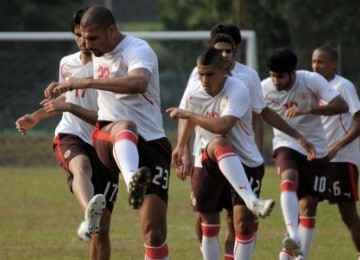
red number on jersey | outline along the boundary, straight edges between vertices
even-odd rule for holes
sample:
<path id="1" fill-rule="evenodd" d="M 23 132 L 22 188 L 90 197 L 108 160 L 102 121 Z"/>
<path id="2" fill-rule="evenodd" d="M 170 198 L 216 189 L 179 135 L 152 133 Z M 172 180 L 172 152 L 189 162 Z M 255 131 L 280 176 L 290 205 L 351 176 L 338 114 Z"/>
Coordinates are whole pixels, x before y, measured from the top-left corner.
<path id="1" fill-rule="evenodd" d="M 79 97 L 84 98 L 86 94 L 86 90 L 88 89 L 75 89 L 75 97 Z"/>
<path id="2" fill-rule="evenodd" d="M 108 67 L 104 67 L 100 66 L 98 69 L 98 77 L 99 79 L 104 78 L 109 78 L 110 76 L 110 71 Z"/>

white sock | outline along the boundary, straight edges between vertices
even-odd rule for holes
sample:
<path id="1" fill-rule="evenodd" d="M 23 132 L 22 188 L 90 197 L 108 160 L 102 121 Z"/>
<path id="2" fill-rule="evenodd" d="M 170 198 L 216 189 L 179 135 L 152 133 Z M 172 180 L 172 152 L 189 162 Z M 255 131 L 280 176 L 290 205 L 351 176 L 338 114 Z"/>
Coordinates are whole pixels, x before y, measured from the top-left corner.
<path id="1" fill-rule="evenodd" d="M 236 237 L 234 249 L 234 259 L 237 260 L 250 260 L 252 256 L 254 244 L 254 233 L 252 233 L 248 235 L 244 235 L 237 233 L 236 232 Z"/>
<path id="2" fill-rule="evenodd" d="M 136 134 L 131 131 L 127 130 L 123 130 L 117 134 L 115 138 L 115 142 L 113 146 L 113 155 L 120 170 L 124 178 L 127 188 L 131 181 L 134 174 L 137 170 L 139 165 L 139 156 L 137 146 L 137 141 L 138 139 Z"/>
<path id="3" fill-rule="evenodd" d="M 299 240 L 298 225 L 299 211 L 297 194 L 296 193 L 297 187 L 296 183 L 289 181 L 285 181 L 281 183 L 281 192 L 280 199 L 282 210 L 283 215 L 286 227 L 289 237 Z"/>
<path id="4" fill-rule="evenodd" d="M 202 224 L 202 229 L 203 233 L 202 240 L 202 244 L 201 249 L 203 257 L 204 260 L 219 260 L 220 258 L 220 247 L 218 239 L 218 235 L 220 230 L 220 225 L 218 224 L 213 225 L 207 224 Z"/>
<path id="5" fill-rule="evenodd" d="M 314 237 L 316 218 L 314 217 L 310 217 L 300 216 L 300 220 L 299 231 L 301 242 L 301 247 L 303 252 L 303 256 L 305 260 L 309 254 L 309 253 L 312 243 Z"/>
<path id="6" fill-rule="evenodd" d="M 225 147 L 219 148 L 215 151 L 215 155 L 217 159 L 219 168 L 223 174 L 230 183 L 235 190 L 239 195 L 245 202 L 248 208 L 251 210 L 253 209 L 253 202 L 257 200 L 257 198 L 253 192 L 250 184 L 246 175 L 242 164 L 240 160 L 234 152 L 233 148 L 229 146 Z"/>

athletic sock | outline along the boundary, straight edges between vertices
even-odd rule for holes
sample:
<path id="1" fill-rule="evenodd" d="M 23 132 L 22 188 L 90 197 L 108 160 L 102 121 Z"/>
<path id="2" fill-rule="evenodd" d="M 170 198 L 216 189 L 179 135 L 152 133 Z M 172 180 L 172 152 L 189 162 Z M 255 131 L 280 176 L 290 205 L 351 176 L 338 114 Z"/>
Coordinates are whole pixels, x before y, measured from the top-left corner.
<path id="1" fill-rule="evenodd" d="M 224 260 L 234 260 L 234 256 L 229 254 L 225 254 L 224 256 Z"/>
<path id="2" fill-rule="evenodd" d="M 298 225 L 299 211 L 297 193 L 296 195 L 297 188 L 297 184 L 291 181 L 283 181 L 281 184 L 281 193 L 280 198 L 282 211 L 286 227 L 289 237 L 299 240 L 300 239 L 298 229 Z"/>
<path id="3" fill-rule="evenodd" d="M 312 217 L 300 216 L 299 232 L 301 241 L 301 245 L 303 253 L 304 258 L 305 258 L 309 255 L 309 251 L 311 247 L 314 236 L 315 229 L 316 217 Z"/>
<path id="4" fill-rule="evenodd" d="M 145 260 L 169 260 L 169 255 L 168 248 L 166 240 L 165 243 L 162 245 L 158 247 L 154 247 L 146 245 L 144 245 L 145 247 Z"/>
<path id="5" fill-rule="evenodd" d="M 234 249 L 234 259 L 237 260 L 244 260 L 248 259 L 250 260 L 252 256 L 254 243 L 254 233 L 251 233 L 247 235 L 239 234 L 241 233 L 236 233 L 236 239 Z"/>
<path id="6" fill-rule="evenodd" d="M 202 238 L 202 244 L 201 249 L 203 257 L 203 259 L 212 260 L 216 260 L 220 259 L 220 248 L 218 239 L 218 235 L 220 231 L 220 225 L 218 224 L 213 224 L 215 225 L 209 224 L 207 224 L 201 223 L 203 235 Z"/>
<path id="7" fill-rule="evenodd" d="M 240 160 L 235 153 L 233 147 L 227 146 L 216 149 L 215 154 L 218 164 L 219 168 L 223 174 L 230 183 L 235 190 L 241 197 L 245 202 L 248 208 L 251 210 L 253 209 L 253 202 L 257 200 L 257 199 L 251 188 L 251 186 L 246 175 L 242 164 Z"/>
<path id="8" fill-rule="evenodd" d="M 285 250 L 286 249 L 282 249 L 282 250 L 279 254 L 279 260 L 293 260 L 293 256 L 291 252 L 290 254 L 290 252 Z"/>
<path id="9" fill-rule="evenodd" d="M 134 174 L 137 171 L 139 163 L 139 156 L 137 146 L 138 138 L 136 134 L 131 131 L 127 130 L 123 130 L 118 133 L 115 137 L 115 142 L 113 146 L 113 155 L 118 166 L 122 174 L 126 184 L 128 188 L 128 186 L 131 181 Z"/>

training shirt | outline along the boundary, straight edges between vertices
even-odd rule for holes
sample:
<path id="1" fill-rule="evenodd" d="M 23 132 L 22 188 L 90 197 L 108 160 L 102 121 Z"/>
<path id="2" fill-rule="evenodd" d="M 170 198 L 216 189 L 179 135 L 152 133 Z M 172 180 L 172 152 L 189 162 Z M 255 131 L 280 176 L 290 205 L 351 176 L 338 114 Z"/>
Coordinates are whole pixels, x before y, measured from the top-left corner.
<path id="1" fill-rule="evenodd" d="M 165 136 L 160 107 L 160 91 L 159 80 L 158 61 L 155 53 L 148 44 L 143 40 L 127 35 L 111 52 L 107 53 L 100 57 L 93 56 L 94 70 L 94 78 L 112 78 L 126 76 L 132 70 L 140 68 L 144 68 L 150 72 L 151 76 L 145 93 L 133 94 L 120 94 L 108 91 L 98 90 L 98 103 L 99 109 L 98 116 L 98 120 L 112 121 L 125 120 L 131 120 L 136 123 L 139 135 L 147 141 L 161 138 Z"/>
<path id="2" fill-rule="evenodd" d="M 315 146 L 316 152 L 316 158 L 324 158 L 327 154 L 327 145 L 324 128 L 322 127 L 321 116 L 309 114 L 301 115 L 291 119 L 285 118 L 285 112 L 287 108 L 295 105 L 302 109 L 318 107 L 321 99 L 329 102 L 338 95 L 339 95 L 337 91 L 331 89 L 329 85 L 325 79 L 317 73 L 301 70 L 298 71 L 296 71 L 296 78 L 292 87 L 287 91 L 278 91 L 272 82 L 271 78 L 268 78 L 262 81 L 264 99 L 268 107 L 272 109 L 276 112 L 292 127 L 296 130 Z M 306 156 L 307 152 L 298 143 L 295 139 L 273 127 L 274 136 L 273 141 L 273 149 L 281 147 L 288 147 L 293 149 Z"/>
<path id="3" fill-rule="evenodd" d="M 80 52 L 79 52 L 63 57 L 60 62 L 59 75 L 59 82 L 65 81 L 72 77 L 77 78 L 85 78 L 93 76 L 93 65 L 91 61 L 84 65 L 80 58 Z M 55 135 L 62 133 L 72 134 L 77 136 L 87 143 L 92 144 L 91 137 L 94 126 L 88 123 L 69 112 L 63 112 L 61 121 L 60 121 L 55 130 Z M 86 109 L 94 111 L 98 111 L 97 98 L 97 92 L 93 89 L 76 89 L 71 91 L 67 91 L 65 94 L 66 101 L 80 106 Z"/>
<path id="4" fill-rule="evenodd" d="M 321 117 L 324 127 L 329 147 L 330 146 L 338 141 L 348 132 L 352 125 L 353 121 L 353 117 L 356 112 L 360 111 L 360 102 L 356 90 L 354 86 L 351 82 L 344 78 L 336 74 L 334 78 L 329 83 L 332 89 L 337 90 L 347 103 L 349 107 L 349 111 L 338 115 L 330 116 L 323 116 Z M 360 165 L 360 159 L 359 138 L 357 138 L 337 152 L 336 156 L 330 162 L 348 162 L 352 163 L 356 165 Z M 321 101 L 321 104 L 327 105 L 326 101 Z"/>
<path id="5" fill-rule="evenodd" d="M 189 110 L 207 117 L 220 117 L 230 115 L 239 119 L 226 136 L 227 139 L 231 144 L 240 158 L 241 162 L 250 167 L 257 167 L 263 163 L 263 159 L 255 144 L 254 135 L 252 128 L 252 115 L 250 105 L 249 91 L 245 85 L 239 80 L 233 77 L 227 76 L 222 91 L 217 95 L 213 97 L 204 91 L 200 81 L 196 79 L 189 82 L 187 89 L 184 93 L 180 107 L 181 109 Z M 195 131 L 197 141 L 195 149 L 195 155 L 197 160 L 201 154 L 201 149 L 205 147 L 210 141 L 219 135 L 197 126 Z M 200 166 L 198 163 L 196 166 Z"/>

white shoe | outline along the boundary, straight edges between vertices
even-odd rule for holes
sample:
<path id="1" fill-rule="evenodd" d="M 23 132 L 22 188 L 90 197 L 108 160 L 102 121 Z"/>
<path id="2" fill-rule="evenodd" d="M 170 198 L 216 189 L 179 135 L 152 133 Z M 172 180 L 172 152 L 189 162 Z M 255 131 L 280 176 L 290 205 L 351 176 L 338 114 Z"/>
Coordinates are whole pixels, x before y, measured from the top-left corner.
<path id="1" fill-rule="evenodd" d="M 85 226 L 88 230 L 90 234 L 93 234 L 98 232 L 99 230 L 99 226 L 102 213 L 106 206 L 106 200 L 104 195 L 102 194 L 97 194 L 90 200 L 86 210 L 85 213 Z"/>
<path id="2" fill-rule="evenodd" d="M 270 199 L 266 200 L 259 199 L 253 202 L 253 208 L 252 210 L 253 212 L 257 217 L 264 218 L 270 215 L 275 205 L 275 204 L 274 200 Z"/>
<path id="3" fill-rule="evenodd" d="M 85 221 L 82 221 L 77 230 L 78 237 L 82 240 L 85 241 L 89 241 L 91 240 L 91 236 L 89 230 L 87 229 Z"/>
<path id="4" fill-rule="evenodd" d="M 302 256 L 303 254 L 300 244 L 301 243 L 293 238 L 287 237 L 283 240 L 282 244 L 283 248 L 284 248 L 288 251 L 292 253 L 295 257 Z"/>

